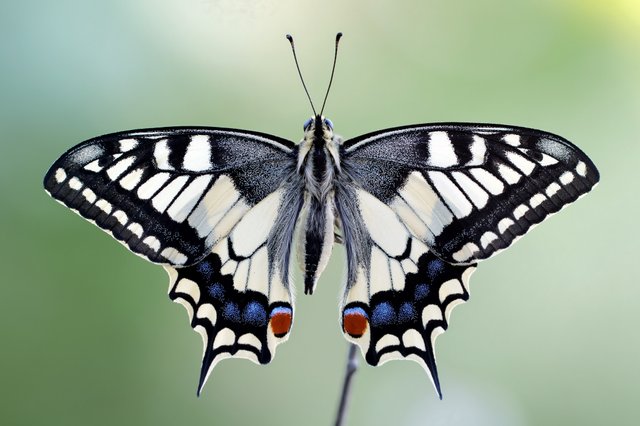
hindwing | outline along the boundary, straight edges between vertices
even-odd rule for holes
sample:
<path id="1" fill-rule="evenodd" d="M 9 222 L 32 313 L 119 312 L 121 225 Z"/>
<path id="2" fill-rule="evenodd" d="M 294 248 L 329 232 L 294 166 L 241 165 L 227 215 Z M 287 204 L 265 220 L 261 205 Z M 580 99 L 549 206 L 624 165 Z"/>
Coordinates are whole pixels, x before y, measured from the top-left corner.
<path id="1" fill-rule="evenodd" d="M 435 338 L 447 329 L 451 308 L 469 299 L 469 279 L 476 265 L 458 265 L 448 263 L 439 258 L 423 243 L 409 232 L 391 209 L 371 194 L 361 189 L 352 190 L 343 187 L 336 198 L 348 259 L 349 270 L 341 310 L 342 328 L 346 338 L 360 347 L 364 357 L 369 364 L 376 366 L 395 359 L 406 359 L 418 362 L 428 373 L 437 391 L 441 395 L 439 380 L 435 360 Z"/>
<path id="2" fill-rule="evenodd" d="M 204 348 L 198 394 L 215 366 L 222 359 L 233 357 L 244 358 L 260 364 L 270 363 L 277 345 L 287 340 L 293 321 L 293 299 L 289 282 L 288 262 L 282 260 L 289 258 L 293 230 L 302 201 L 293 194 L 286 195 L 286 188 L 282 188 L 266 197 L 244 215 L 228 236 L 220 240 L 214 247 L 211 253 L 194 265 L 180 268 L 165 266 L 170 276 L 169 295 L 171 299 L 184 305 L 189 315 L 191 326 L 202 336 Z M 283 206 L 284 199 L 292 201 L 289 205 Z"/>

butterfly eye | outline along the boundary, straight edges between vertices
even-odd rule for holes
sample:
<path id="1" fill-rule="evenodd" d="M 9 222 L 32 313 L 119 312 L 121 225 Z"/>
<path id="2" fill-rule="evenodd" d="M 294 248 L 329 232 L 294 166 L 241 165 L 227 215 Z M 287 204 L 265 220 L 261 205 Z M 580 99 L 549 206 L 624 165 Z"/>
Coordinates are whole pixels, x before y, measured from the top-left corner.
<path id="1" fill-rule="evenodd" d="M 324 120 L 325 125 L 327 125 L 327 127 L 331 130 L 333 130 L 333 125 L 332 121 L 326 118 Z"/>
<path id="2" fill-rule="evenodd" d="M 312 118 L 308 118 L 310 119 L 306 120 L 303 126 L 303 130 L 307 131 L 313 121 L 313 119 Z"/>

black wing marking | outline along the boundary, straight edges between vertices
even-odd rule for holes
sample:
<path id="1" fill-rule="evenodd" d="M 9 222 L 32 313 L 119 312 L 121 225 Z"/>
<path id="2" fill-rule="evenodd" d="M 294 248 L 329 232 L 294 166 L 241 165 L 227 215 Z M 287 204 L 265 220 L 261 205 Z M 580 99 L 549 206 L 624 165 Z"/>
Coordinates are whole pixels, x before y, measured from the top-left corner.
<path id="1" fill-rule="evenodd" d="M 362 187 L 390 206 L 410 230 L 444 260 L 454 263 L 469 263 L 484 259 L 507 247 L 534 225 L 591 190 L 599 180 L 599 174 L 591 160 L 575 146 L 559 136 L 537 130 L 494 125 L 444 123 L 395 128 L 362 136 L 343 143 L 343 169 Z"/>
<path id="2" fill-rule="evenodd" d="M 184 305 L 188 312 L 192 327 L 202 336 L 204 348 L 198 391 L 198 395 L 216 364 L 223 359 L 234 357 L 248 359 L 259 364 L 268 364 L 275 354 L 276 346 L 287 340 L 293 320 L 293 300 L 289 289 L 288 270 L 281 270 L 283 263 L 276 260 L 290 257 L 290 244 L 280 244 L 285 238 L 291 238 L 297 214 L 293 205 L 283 206 L 283 200 L 289 200 L 292 196 L 284 196 L 286 190 L 280 189 L 265 198 L 247 213 L 228 236 L 219 241 L 207 256 L 195 265 L 179 268 L 164 266 L 170 277 L 169 295 L 171 299 Z M 295 205 L 302 205 L 300 200 Z"/>
<path id="3" fill-rule="evenodd" d="M 475 265 L 458 265 L 447 263 L 431 252 L 425 244 L 411 235 L 391 209 L 366 191 L 347 187 L 339 188 L 336 199 L 336 206 L 342 225 L 342 231 L 348 258 L 348 275 L 341 313 L 343 333 L 348 340 L 359 345 L 367 362 L 375 367 L 391 360 L 406 359 L 418 362 L 429 375 L 439 395 L 441 391 L 436 365 L 434 344 L 436 337 L 447 329 L 451 310 L 456 305 L 467 300 L 469 296 L 468 287 L 469 278 L 475 269 Z"/>
<path id="4" fill-rule="evenodd" d="M 176 128 L 141 130 L 111 134 L 91 139 L 71 149 L 57 160 L 45 176 L 44 186 L 51 196 L 110 233 L 131 250 L 153 262 L 175 265 L 190 265 L 203 258 L 218 240 L 226 236 L 238 220 L 254 205 L 278 188 L 295 165 L 295 145 L 286 140 L 259 133 L 217 128 Z"/>

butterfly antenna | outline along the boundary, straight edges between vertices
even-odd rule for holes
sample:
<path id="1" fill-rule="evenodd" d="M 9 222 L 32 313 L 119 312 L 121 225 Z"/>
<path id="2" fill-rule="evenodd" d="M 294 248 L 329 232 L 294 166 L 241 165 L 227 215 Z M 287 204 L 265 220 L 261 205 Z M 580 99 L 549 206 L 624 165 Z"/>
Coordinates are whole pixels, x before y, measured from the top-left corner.
<path id="1" fill-rule="evenodd" d="M 334 75 L 337 59 L 338 48 L 339 42 L 343 34 L 339 31 L 336 36 L 335 47 L 334 57 L 331 74 L 329 83 L 326 91 L 321 110 L 320 115 L 322 115 L 332 83 Z"/>
<path id="2" fill-rule="evenodd" d="M 292 51 L 294 58 L 295 64 L 301 81 L 306 94 L 310 103 L 314 116 L 317 115 L 317 114 L 310 96 L 304 80 L 299 66 L 295 49 L 293 37 L 289 34 L 287 34 L 286 37 L 290 43 L 291 45 Z"/>

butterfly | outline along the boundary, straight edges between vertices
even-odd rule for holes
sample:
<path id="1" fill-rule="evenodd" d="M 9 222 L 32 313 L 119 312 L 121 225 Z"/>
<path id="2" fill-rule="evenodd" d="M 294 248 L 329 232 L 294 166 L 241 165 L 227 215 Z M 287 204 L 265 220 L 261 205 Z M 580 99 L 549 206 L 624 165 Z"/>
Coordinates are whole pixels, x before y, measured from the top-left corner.
<path id="1" fill-rule="evenodd" d="M 395 359 L 415 360 L 424 368 L 441 398 L 434 348 L 436 338 L 447 329 L 452 308 L 469 299 L 469 280 L 478 263 L 505 249 L 540 222 L 591 190 L 600 179 L 592 160 L 565 138 L 543 131 L 514 126 L 460 123 L 419 124 L 382 130 L 345 140 L 335 134 L 332 121 L 314 111 L 314 115 L 304 123 L 302 140 L 297 144 L 279 137 L 253 131 L 208 127 L 173 127 L 128 131 L 92 138 L 70 149 L 53 164 L 43 180 L 46 191 L 55 199 L 112 235 L 132 252 L 165 268 L 170 277 L 169 298 L 185 306 L 192 328 L 201 335 L 204 345 L 198 395 L 218 361 L 235 356 L 265 365 L 274 358 L 276 347 L 289 338 L 294 316 L 294 304 L 291 259 L 296 258 L 304 276 L 304 294 L 312 294 L 336 244 L 344 244 L 347 268 L 340 310 L 340 326 L 347 340 L 359 346 L 367 363 L 376 366 Z"/>

